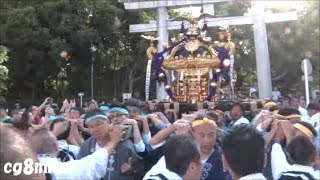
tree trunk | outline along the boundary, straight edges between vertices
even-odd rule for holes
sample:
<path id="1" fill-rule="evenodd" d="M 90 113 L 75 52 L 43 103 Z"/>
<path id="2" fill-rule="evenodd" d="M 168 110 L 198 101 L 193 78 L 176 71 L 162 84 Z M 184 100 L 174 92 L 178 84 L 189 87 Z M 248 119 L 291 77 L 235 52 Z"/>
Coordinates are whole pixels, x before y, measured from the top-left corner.
<path id="1" fill-rule="evenodd" d="M 133 69 L 129 69 L 128 78 L 128 87 L 129 93 L 133 93 L 133 82 L 134 84 L 133 79 L 134 79 L 133 74 Z"/>
<path id="2" fill-rule="evenodd" d="M 114 64 L 113 69 L 113 85 L 114 91 L 113 96 L 116 97 L 117 97 L 117 82 L 116 79 L 117 81 L 116 77 L 116 73 L 115 68 L 116 70 L 115 66 L 116 68 L 117 55 L 118 51 L 116 50 L 113 60 L 113 66 Z"/>

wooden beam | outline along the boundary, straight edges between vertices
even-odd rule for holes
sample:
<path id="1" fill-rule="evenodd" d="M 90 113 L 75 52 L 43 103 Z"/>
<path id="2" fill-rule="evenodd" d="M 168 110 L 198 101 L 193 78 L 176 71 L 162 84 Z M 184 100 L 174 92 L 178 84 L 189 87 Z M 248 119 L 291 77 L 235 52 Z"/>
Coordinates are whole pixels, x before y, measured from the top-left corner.
<path id="1" fill-rule="evenodd" d="M 155 0 L 153 1 L 145 1 L 124 3 L 125 9 L 128 10 L 137 10 L 150 9 L 154 9 L 160 7 L 176 7 L 174 8 L 193 6 L 197 6 L 195 5 L 201 6 L 204 4 L 211 4 L 219 2 L 235 1 L 233 0 L 161 0 L 157 1 Z M 121 2 L 121 0 L 117 0 L 120 2 Z"/>
<path id="2" fill-rule="evenodd" d="M 208 27 L 211 27 L 225 25 L 240 25 L 253 24 L 253 20 L 255 16 L 251 15 L 250 15 L 245 16 L 226 17 L 218 18 L 208 18 L 206 19 Z M 289 21 L 297 20 L 298 16 L 296 12 L 286 12 L 282 13 L 266 13 L 264 16 L 265 22 L 268 23 L 278 22 Z M 148 32 L 157 31 L 157 24 L 154 22 L 150 23 L 144 24 L 138 24 L 130 25 L 129 28 L 130 33 L 137 33 Z M 170 30 L 175 30 L 180 29 L 182 21 L 167 21 L 167 29 Z"/>

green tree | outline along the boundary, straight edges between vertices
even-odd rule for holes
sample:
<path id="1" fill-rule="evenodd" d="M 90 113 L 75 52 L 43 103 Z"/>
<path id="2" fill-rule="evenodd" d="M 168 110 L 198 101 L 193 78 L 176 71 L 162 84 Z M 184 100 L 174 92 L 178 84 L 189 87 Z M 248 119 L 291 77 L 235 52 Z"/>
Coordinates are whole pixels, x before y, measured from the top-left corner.
<path id="1" fill-rule="evenodd" d="M 8 60 L 9 59 L 8 55 L 8 51 L 10 51 L 4 46 L 0 45 L 0 101 L 4 101 L 4 94 L 6 93 L 7 89 L 5 82 L 8 80 L 8 70 L 5 64 Z"/>

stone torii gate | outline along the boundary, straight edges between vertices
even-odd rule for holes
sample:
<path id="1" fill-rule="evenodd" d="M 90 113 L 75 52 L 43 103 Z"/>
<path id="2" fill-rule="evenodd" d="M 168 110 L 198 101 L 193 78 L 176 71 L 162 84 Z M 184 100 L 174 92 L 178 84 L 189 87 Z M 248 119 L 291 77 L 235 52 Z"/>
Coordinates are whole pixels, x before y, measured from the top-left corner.
<path id="1" fill-rule="evenodd" d="M 268 98 L 272 97 L 272 88 L 270 66 L 268 47 L 266 28 L 266 23 L 272 23 L 277 22 L 297 20 L 297 12 L 273 13 L 266 13 L 264 10 L 264 4 L 260 1 L 251 1 L 251 12 L 247 13 L 243 16 L 215 18 L 207 18 L 206 21 L 208 27 L 220 26 L 253 24 L 255 48 L 258 88 L 260 98 Z M 180 29 L 182 21 L 168 21 L 168 7 L 175 8 L 189 6 L 203 5 L 203 13 L 206 13 L 214 15 L 214 4 L 212 3 L 227 1 L 231 0 L 187 0 L 183 1 L 167 0 L 158 0 L 160 1 L 152 0 L 118 0 L 124 3 L 125 9 L 132 10 L 157 9 L 157 22 L 145 24 L 137 24 L 128 26 L 131 33 L 139 33 L 157 31 L 157 33 L 160 38 L 158 45 L 158 51 L 162 50 L 162 44 L 168 44 L 169 41 L 168 30 Z M 163 84 L 157 83 L 157 99 L 162 100 L 167 96 Z"/>

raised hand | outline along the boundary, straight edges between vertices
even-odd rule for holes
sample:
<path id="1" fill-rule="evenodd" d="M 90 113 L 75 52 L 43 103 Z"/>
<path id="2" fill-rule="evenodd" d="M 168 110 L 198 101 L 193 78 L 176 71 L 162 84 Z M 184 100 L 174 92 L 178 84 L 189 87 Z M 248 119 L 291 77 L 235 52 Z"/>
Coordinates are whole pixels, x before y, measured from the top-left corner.
<path id="1" fill-rule="evenodd" d="M 125 163 L 121 165 L 121 173 L 126 173 L 132 170 L 132 157 L 129 157 L 128 162 Z"/>
<path id="2" fill-rule="evenodd" d="M 287 120 L 281 120 L 280 122 L 280 126 L 282 129 L 286 139 L 286 143 L 288 143 L 293 139 L 294 135 L 294 128 L 291 122 Z"/>
<path id="3" fill-rule="evenodd" d="M 120 142 L 123 135 L 124 134 L 123 129 L 124 128 L 122 128 L 118 125 L 116 125 L 110 124 L 108 128 L 108 131 L 110 139 L 110 143 L 114 144 L 112 145 L 116 145 Z"/>

